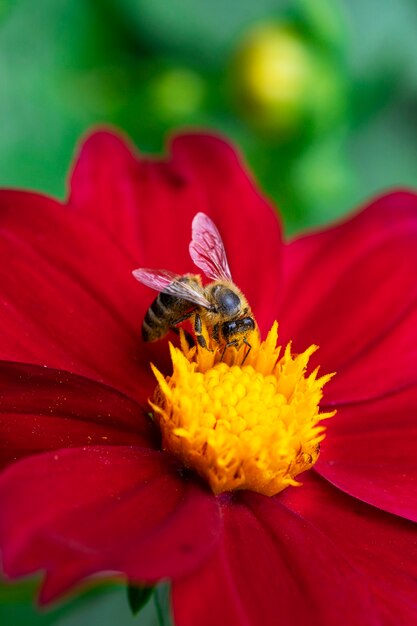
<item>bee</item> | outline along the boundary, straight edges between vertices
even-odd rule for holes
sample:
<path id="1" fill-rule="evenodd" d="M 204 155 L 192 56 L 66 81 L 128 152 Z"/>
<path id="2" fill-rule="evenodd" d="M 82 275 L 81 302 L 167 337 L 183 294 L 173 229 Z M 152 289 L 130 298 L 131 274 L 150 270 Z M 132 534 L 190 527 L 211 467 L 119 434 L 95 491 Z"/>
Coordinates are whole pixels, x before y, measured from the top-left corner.
<path id="1" fill-rule="evenodd" d="M 219 232 L 213 221 L 206 214 L 199 212 L 194 218 L 192 224 L 192 237 L 189 248 L 190 255 L 194 263 L 212 282 L 204 286 L 201 277 L 196 274 L 177 275 L 166 270 L 156 270 L 140 268 L 132 272 L 134 277 L 140 282 L 160 292 L 147 311 L 142 327 L 142 338 L 148 342 L 156 341 L 162 338 L 171 330 L 176 330 L 177 325 L 193 317 L 195 336 L 198 343 L 203 349 L 209 349 L 205 338 L 202 333 L 203 320 L 212 338 L 223 350 L 222 359 L 226 349 L 233 346 L 238 349 L 244 344 L 248 347 L 243 362 L 247 357 L 252 347 L 248 339 L 252 333 L 259 333 L 255 320 L 245 297 L 232 280 L 224 246 Z"/>

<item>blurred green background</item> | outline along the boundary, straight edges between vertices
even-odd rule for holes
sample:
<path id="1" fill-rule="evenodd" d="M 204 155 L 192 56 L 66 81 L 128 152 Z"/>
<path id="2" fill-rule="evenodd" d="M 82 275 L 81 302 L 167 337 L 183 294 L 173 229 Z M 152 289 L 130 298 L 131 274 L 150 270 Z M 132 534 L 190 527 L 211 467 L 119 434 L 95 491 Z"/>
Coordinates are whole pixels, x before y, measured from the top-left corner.
<path id="1" fill-rule="evenodd" d="M 349 211 L 374 193 L 395 185 L 415 185 L 417 180 L 416 152 L 417 138 L 417 4 L 415 0 L 221 0 L 41 0 L 0 0 L 0 184 L 41 190 L 62 197 L 65 193 L 65 177 L 78 137 L 94 124 L 109 123 L 125 129 L 142 151 L 161 152 L 166 134 L 173 127 L 209 127 L 225 133 L 241 147 L 264 190 L 282 208 L 288 233 L 323 222 Z"/>
<path id="2" fill-rule="evenodd" d="M 64 198 L 65 180 L 78 137 L 94 124 L 112 124 L 126 131 L 142 151 L 162 152 L 166 135 L 174 127 L 205 127 L 225 133 L 240 146 L 263 189 L 281 208 L 288 234 L 333 219 L 348 212 L 373 194 L 397 185 L 417 186 L 417 4 L 415 0 L 210 0 L 0 0 L 0 185 L 36 189 Z M 0 588 L 0 624 L 57 624 L 61 625 L 133 623 L 127 607 L 125 590 L 120 587 L 99 589 L 41 616 L 31 607 L 32 583 Z M 143 614 L 134 619 L 139 624 L 159 624 L 153 599 Z"/>

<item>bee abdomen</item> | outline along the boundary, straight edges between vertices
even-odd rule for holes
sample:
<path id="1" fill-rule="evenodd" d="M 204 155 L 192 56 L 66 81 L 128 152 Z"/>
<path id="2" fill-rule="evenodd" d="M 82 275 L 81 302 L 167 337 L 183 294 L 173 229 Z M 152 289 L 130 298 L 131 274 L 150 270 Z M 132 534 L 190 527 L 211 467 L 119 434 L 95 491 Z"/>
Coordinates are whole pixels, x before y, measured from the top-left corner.
<path id="1" fill-rule="evenodd" d="M 175 298 L 166 294 L 160 293 L 151 304 L 145 316 L 142 326 L 142 337 L 145 342 L 155 341 L 166 335 L 169 330 L 169 314 L 170 308 L 169 306 Z M 161 295 L 165 303 L 161 302 Z"/>
<path id="2" fill-rule="evenodd" d="M 184 315 L 185 311 L 190 308 L 190 304 L 187 302 L 164 292 L 160 292 L 152 303 L 145 316 L 142 326 L 142 337 L 145 342 L 157 341 L 165 336 L 179 318 Z"/>

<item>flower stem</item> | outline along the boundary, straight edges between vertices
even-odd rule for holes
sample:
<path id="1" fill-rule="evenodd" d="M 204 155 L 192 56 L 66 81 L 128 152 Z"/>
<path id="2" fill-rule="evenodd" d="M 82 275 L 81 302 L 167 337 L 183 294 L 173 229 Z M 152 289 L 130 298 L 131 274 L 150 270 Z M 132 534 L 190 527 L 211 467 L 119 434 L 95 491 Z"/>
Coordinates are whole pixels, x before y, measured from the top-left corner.
<path id="1" fill-rule="evenodd" d="M 163 610 L 162 609 L 160 600 L 159 595 L 159 590 L 157 586 L 154 591 L 154 600 L 155 606 L 158 622 L 158 626 L 165 626 L 165 622 Z"/>

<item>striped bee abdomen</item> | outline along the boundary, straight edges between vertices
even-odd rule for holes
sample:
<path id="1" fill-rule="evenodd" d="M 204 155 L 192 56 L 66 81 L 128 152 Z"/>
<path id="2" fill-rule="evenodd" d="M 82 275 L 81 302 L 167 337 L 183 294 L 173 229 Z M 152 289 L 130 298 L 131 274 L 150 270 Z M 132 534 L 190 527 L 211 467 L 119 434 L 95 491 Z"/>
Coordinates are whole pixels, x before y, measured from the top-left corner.
<path id="1" fill-rule="evenodd" d="M 142 337 L 145 342 L 151 342 L 156 341 L 164 337 L 169 331 L 174 326 L 188 317 L 188 313 L 190 313 L 196 308 L 191 303 L 187 301 L 161 291 L 152 303 L 145 316 L 142 326 Z"/>

